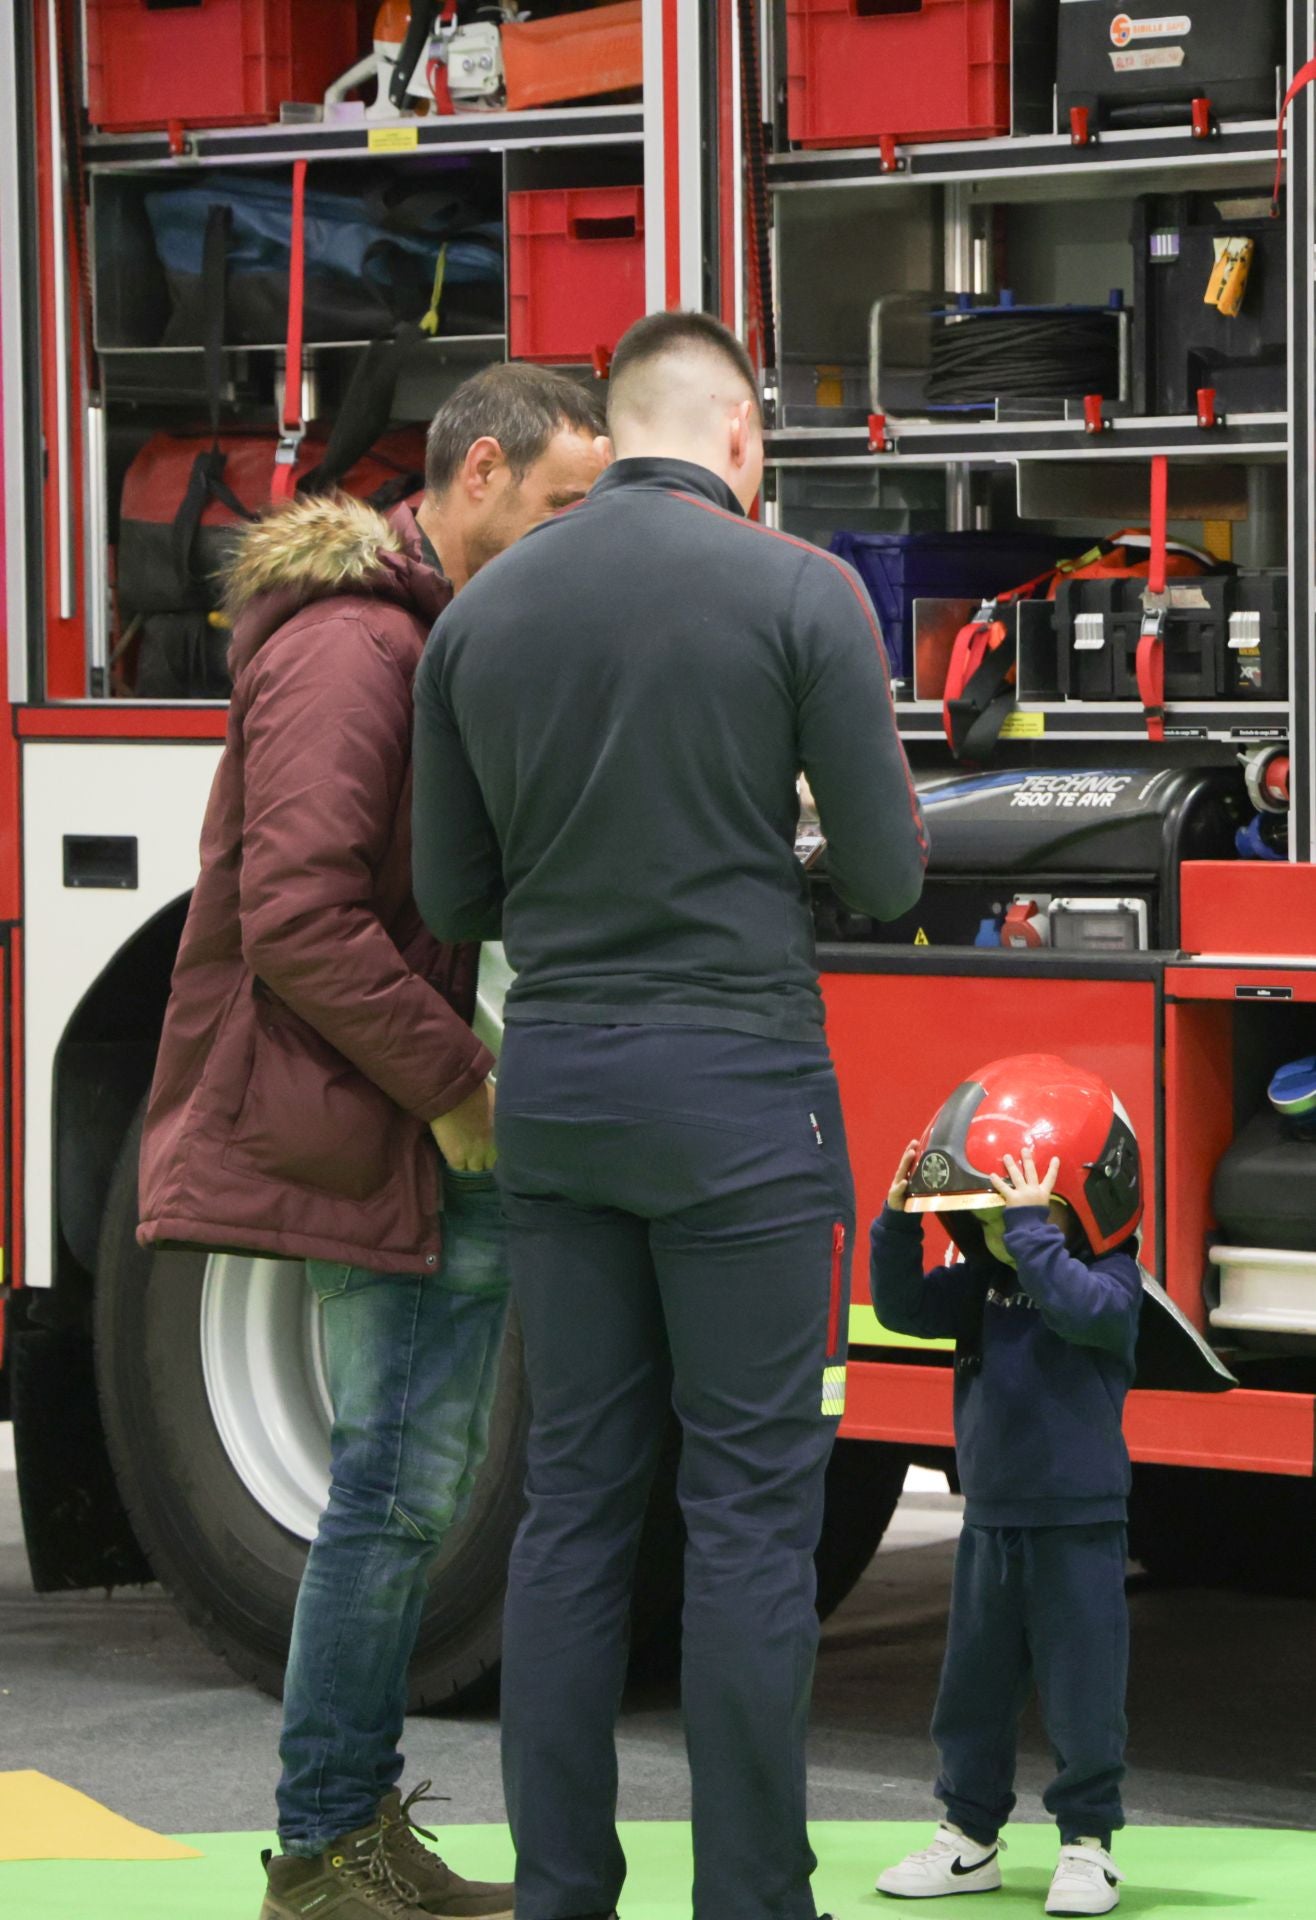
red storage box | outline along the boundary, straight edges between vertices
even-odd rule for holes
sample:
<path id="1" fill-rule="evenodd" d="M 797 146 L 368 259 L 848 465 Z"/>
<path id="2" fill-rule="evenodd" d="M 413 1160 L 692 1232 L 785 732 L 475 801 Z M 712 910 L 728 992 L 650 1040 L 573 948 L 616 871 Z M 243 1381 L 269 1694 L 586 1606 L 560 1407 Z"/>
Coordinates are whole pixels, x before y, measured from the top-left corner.
<path id="1" fill-rule="evenodd" d="M 983 138 L 1011 131 L 1010 74 L 1011 0 L 787 0 L 788 129 L 791 140 L 814 147 L 874 145 L 886 135 L 903 142 Z"/>
<path id="2" fill-rule="evenodd" d="M 598 346 L 612 350 L 625 330 L 645 313 L 645 273 L 642 187 L 589 188 L 510 193 L 508 204 L 509 357 L 558 365 L 589 362 Z"/>
<path id="3" fill-rule="evenodd" d="M 93 125 L 106 131 L 157 130 L 175 122 L 195 128 L 276 122 L 283 101 L 320 101 L 330 83 L 354 63 L 360 54 L 357 0 L 87 0 L 86 31 L 89 118 Z"/>

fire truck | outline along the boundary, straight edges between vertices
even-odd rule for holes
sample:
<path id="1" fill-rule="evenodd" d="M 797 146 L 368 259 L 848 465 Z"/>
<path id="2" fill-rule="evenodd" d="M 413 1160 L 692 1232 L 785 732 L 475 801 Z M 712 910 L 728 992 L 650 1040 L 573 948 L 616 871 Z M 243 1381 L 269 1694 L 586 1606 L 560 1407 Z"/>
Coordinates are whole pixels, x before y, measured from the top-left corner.
<path id="1" fill-rule="evenodd" d="M 0 1404 L 13 1420 L 24 1533 L 39 1590 L 161 1580 L 192 1624 L 244 1676 L 278 1689 L 300 1571 L 327 1486 L 329 1411 L 311 1297 L 297 1269 L 269 1260 L 136 1246 L 136 1145 L 226 713 L 204 663 L 169 696 L 149 691 L 144 626 L 128 615 L 126 533 L 134 472 L 162 435 L 264 434 L 272 495 L 308 418 L 333 417 L 375 335 L 289 340 L 281 328 L 170 345 L 178 288 L 162 264 L 159 201 L 249 185 L 367 200 L 460 181 L 506 234 L 507 303 L 482 321 L 440 324 L 391 396 L 392 427 L 422 425 L 451 386 L 479 365 L 518 352 L 600 376 L 629 312 L 683 305 L 721 314 L 762 366 L 770 430 L 763 519 L 797 538 L 1030 532 L 1073 554 L 1075 535 L 1144 525 L 1287 578 L 1280 692 L 1169 693 L 1158 728 L 1137 696 L 1058 686 L 1036 609 L 1020 622 L 1012 705 L 985 768 L 969 776 L 952 760 L 926 659 L 974 608 L 943 592 L 917 599 L 912 663 L 893 662 L 899 721 L 927 804 L 934 850 L 926 900 L 905 924 L 874 928 L 830 894 L 823 857 L 810 866 L 830 1034 L 847 1111 L 862 1221 L 877 1211 L 903 1143 L 983 1060 L 1026 1049 L 1070 1054 L 1109 1078 L 1134 1120 L 1151 1179 L 1142 1259 L 1233 1381 L 1184 1359 L 1130 1397 L 1134 1553 L 1156 1576 L 1311 1583 L 1316 1432 L 1316 1237 L 1288 1218 L 1262 1142 L 1250 1220 L 1220 1219 L 1221 1169 L 1249 1146 L 1273 1071 L 1316 1047 L 1312 376 L 1316 121 L 1307 91 L 1289 107 L 1284 197 L 1256 284 L 1278 288 L 1285 344 L 1277 403 L 1216 404 L 1204 377 L 1187 412 L 1159 402 L 1154 377 L 1057 406 L 942 411 L 898 384 L 913 313 L 917 375 L 928 322 L 978 306 L 1094 307 L 1093 289 L 1143 281 L 1147 233 L 1190 232 L 1197 204 L 1269 210 L 1278 114 L 1199 96 L 1163 123 L 1063 106 L 1055 0 L 835 6 L 828 0 L 642 0 L 642 85 L 568 105 L 511 105 L 512 58 L 459 97 L 450 22 L 434 21 L 427 100 L 390 107 L 378 61 L 359 85 L 231 114 L 119 106 L 108 50 L 124 25 L 304 13 L 292 0 L 202 0 L 198 8 L 139 8 L 134 0 L 24 0 L 0 24 L 0 557 L 5 716 L 0 724 L 0 904 L 4 1301 Z M 846 1415 L 830 1474 L 818 1581 L 822 1611 L 843 1599 L 879 1545 L 911 1460 L 953 1471 L 950 1352 L 894 1337 L 874 1316 L 857 1261 Z M 505 1562 L 520 1509 L 526 1401 L 512 1325 L 485 1467 L 470 1514 L 438 1559 L 412 1677 L 416 1704 L 451 1700 L 497 1666 Z M 640 1641 L 671 1630 L 682 1544 L 668 1461 L 649 1516 L 635 1617 Z M 854 75 L 888 71 L 891 48 L 940 75 L 936 100 L 907 110 L 853 99 Z M 983 106 L 965 44 L 850 37 L 977 28 L 991 16 L 993 94 Z M 1295 73 L 1316 39 L 1311 0 L 1282 0 L 1276 79 Z M 495 1046 L 507 969 L 496 947 L 482 959 L 479 1024 Z M 1138 356 L 1137 316 L 1117 323 L 1124 372 Z M 575 337 L 554 337 L 549 314 L 566 287 Z M 531 201 L 554 218 L 555 253 L 526 213 Z M 371 8 L 340 64 L 369 44 Z"/>

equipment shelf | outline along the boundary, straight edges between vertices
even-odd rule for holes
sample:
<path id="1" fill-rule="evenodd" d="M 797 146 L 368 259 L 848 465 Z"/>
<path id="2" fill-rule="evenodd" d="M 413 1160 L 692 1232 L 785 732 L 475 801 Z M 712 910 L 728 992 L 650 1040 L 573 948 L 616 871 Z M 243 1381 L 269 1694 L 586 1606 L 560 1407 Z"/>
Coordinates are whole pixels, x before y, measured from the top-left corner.
<path id="1" fill-rule="evenodd" d="M 267 127 L 184 131 L 180 153 L 165 133 L 91 134 L 84 143 L 89 171 L 101 173 L 177 167 L 181 159 L 195 164 L 228 166 L 331 158 L 372 159 L 395 163 L 419 156 L 447 153 L 501 153 L 520 149 L 639 144 L 644 132 L 644 113 L 638 105 L 572 108 L 375 122 L 346 118 L 329 121 L 295 121 Z"/>
<path id="2" fill-rule="evenodd" d="M 1105 132 L 1083 147 L 1062 135 L 1009 136 L 990 140 L 896 147 L 894 169 L 879 148 L 780 152 L 766 163 L 768 187 L 778 192 L 814 187 L 980 185 L 991 190 L 1020 181 L 1034 198 L 1099 193 L 1111 176 L 1147 175 L 1175 188 L 1192 186 L 1199 173 L 1209 186 L 1224 172 L 1274 169 L 1277 153 L 1277 121 L 1226 123 L 1208 140 L 1196 139 L 1184 128 Z"/>
<path id="3" fill-rule="evenodd" d="M 1190 416 L 1156 419 L 1123 417 L 1108 420 L 1104 432 L 1092 433 L 1082 420 L 966 423 L 886 420 L 886 449 L 874 452 L 868 427 L 780 429 L 767 435 L 767 461 L 776 466 L 998 464 L 1024 460 L 1059 460 L 1148 457 L 1159 454 L 1211 462 L 1222 454 L 1283 457 L 1288 449 L 1288 418 L 1282 412 L 1234 416 L 1218 427 L 1204 429 Z"/>
<path id="4" fill-rule="evenodd" d="M 1136 743 L 1146 740 L 1145 716 L 1135 702 L 1114 703 L 1082 702 L 1029 703 L 1014 709 L 1008 744 L 1078 743 L 1082 741 Z M 1242 744 L 1284 740 L 1289 732 L 1289 708 L 1286 702 L 1257 702 L 1245 706 L 1211 702 L 1170 703 L 1166 709 L 1166 742 L 1223 742 Z M 946 743 L 939 701 L 896 701 L 899 731 L 906 741 Z"/>

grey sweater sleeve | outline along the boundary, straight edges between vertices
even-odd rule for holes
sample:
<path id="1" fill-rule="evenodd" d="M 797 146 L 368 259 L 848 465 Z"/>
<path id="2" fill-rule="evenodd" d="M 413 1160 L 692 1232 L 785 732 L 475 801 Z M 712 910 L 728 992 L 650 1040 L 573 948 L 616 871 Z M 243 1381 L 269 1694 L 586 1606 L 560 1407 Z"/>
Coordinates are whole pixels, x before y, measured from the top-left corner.
<path id="1" fill-rule="evenodd" d="M 867 593 L 849 566 L 820 552 L 805 557 L 796 590 L 791 636 L 799 657 L 799 748 L 803 770 L 813 791 L 827 845 L 828 875 L 846 904 L 879 920 L 894 920 L 914 906 L 920 897 L 928 853 L 926 828 L 897 726 L 883 642 Z"/>
<path id="2" fill-rule="evenodd" d="M 436 938 L 450 942 L 500 939 L 504 886 L 500 848 L 442 684 L 446 614 L 431 633 L 414 685 L 413 889 L 422 918 Z"/>

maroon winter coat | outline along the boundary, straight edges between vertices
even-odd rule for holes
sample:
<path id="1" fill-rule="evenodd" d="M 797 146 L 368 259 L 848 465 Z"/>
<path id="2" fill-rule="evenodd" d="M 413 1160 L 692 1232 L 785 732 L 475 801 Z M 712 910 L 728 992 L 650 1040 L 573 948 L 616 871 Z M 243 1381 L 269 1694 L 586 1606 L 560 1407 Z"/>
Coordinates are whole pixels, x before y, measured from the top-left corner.
<path id="1" fill-rule="evenodd" d="M 411 893 L 411 685 L 429 629 L 452 594 L 447 582 L 421 560 L 416 523 L 404 507 L 387 523 L 360 502 L 312 499 L 258 523 L 243 540 L 231 587 L 233 691 L 226 742 L 204 819 L 200 873 L 180 947 L 145 1126 L 140 1167 L 141 1240 L 335 1260 L 384 1271 L 429 1271 L 439 1260 L 440 1165 L 426 1122 L 454 1108 L 483 1082 L 494 1061 L 472 1032 L 478 948 L 440 946 L 423 926 Z"/>

